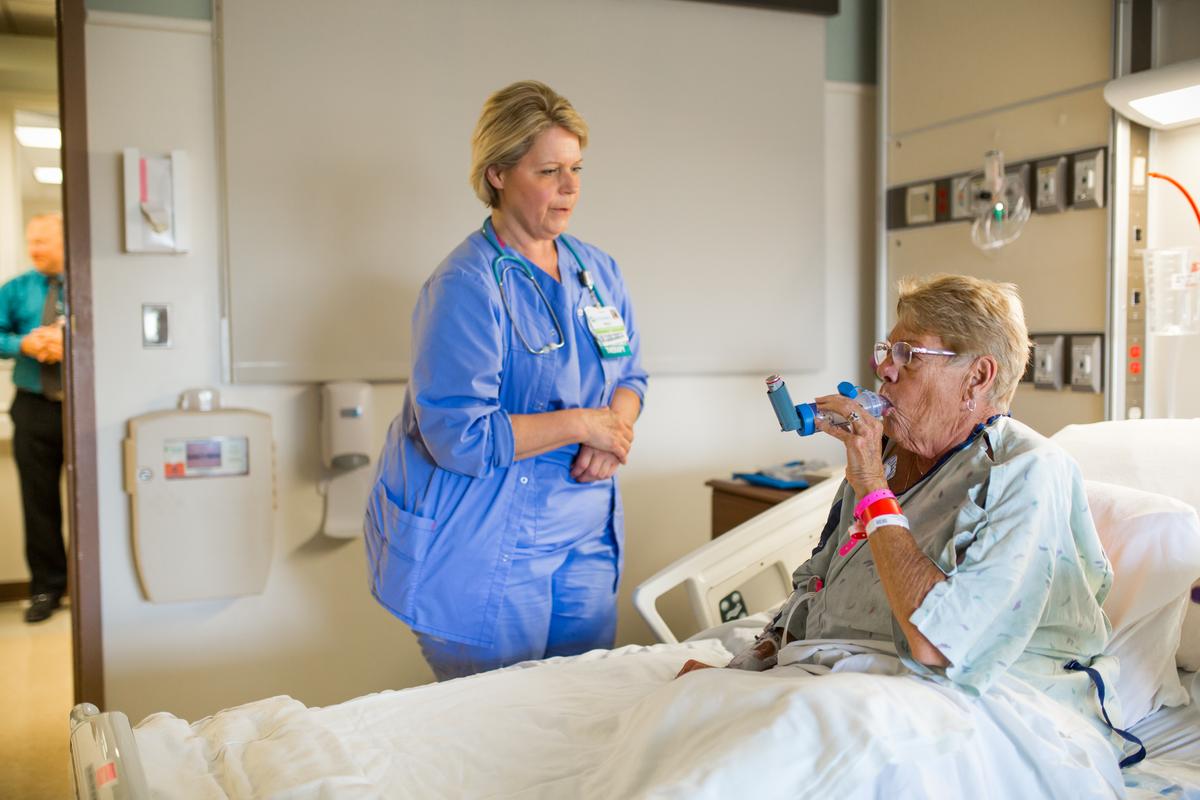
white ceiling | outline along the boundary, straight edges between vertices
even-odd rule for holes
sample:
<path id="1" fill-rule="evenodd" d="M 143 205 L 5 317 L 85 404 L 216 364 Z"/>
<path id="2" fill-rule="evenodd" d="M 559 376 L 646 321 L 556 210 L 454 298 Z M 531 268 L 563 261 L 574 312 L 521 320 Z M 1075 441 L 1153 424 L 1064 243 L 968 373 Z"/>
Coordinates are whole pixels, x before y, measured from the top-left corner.
<path id="1" fill-rule="evenodd" d="M 33 148 L 17 145 L 17 168 L 21 184 L 20 188 L 23 205 L 27 208 L 44 209 L 49 205 L 57 206 L 61 197 L 60 186 L 40 183 L 34 179 L 34 167 L 57 167 L 61 166 L 60 151 L 42 148 Z M 56 114 L 39 113 L 17 109 L 15 124 L 43 127 L 58 127 L 58 118 Z"/>
<path id="2" fill-rule="evenodd" d="M 55 11 L 55 0 L 0 0 L 0 33 L 34 36 L 51 37 L 55 35 L 56 20 Z"/>

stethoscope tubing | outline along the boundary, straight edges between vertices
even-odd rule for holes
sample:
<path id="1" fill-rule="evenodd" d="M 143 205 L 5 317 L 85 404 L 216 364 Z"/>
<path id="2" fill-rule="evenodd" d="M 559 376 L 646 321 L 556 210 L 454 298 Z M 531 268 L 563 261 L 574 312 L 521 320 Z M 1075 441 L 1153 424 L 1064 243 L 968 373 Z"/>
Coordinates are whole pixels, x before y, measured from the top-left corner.
<path id="1" fill-rule="evenodd" d="M 510 255 L 501 248 L 498 238 L 494 238 L 494 229 L 489 235 L 490 218 L 485 218 L 480 232 L 497 253 L 491 263 L 491 268 L 499 289 L 502 302 L 510 319 L 514 332 L 528 352 L 535 355 L 544 355 L 559 349 L 565 345 L 565 335 L 561 323 L 548 298 L 535 277 L 532 268 L 520 254 Z M 508 272 L 517 268 L 529 279 L 547 311 L 556 330 L 558 341 L 548 343 L 539 348 L 534 348 L 525 338 L 516 322 L 508 297 L 504 289 L 504 280 Z M 582 286 L 589 290 L 596 302 L 598 308 L 603 308 L 605 304 L 584 263 L 568 240 L 560 236 L 555 241 L 561 241 L 572 255 L 578 267 L 578 277 Z M 510 262 L 509 267 L 502 266 Z"/>

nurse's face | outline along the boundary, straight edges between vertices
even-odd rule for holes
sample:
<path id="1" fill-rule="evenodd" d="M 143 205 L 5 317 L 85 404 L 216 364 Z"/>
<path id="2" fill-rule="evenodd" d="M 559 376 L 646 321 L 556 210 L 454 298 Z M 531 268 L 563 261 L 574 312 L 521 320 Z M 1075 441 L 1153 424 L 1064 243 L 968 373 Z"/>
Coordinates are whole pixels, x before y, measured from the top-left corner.
<path id="1" fill-rule="evenodd" d="M 562 128 L 556 126 L 548 129 L 535 138 L 530 149 L 516 165 L 503 171 L 489 170 L 489 178 L 500 193 L 500 211 L 529 236 L 538 240 L 551 240 L 566 230 L 580 190 L 581 151 L 578 137 Z"/>

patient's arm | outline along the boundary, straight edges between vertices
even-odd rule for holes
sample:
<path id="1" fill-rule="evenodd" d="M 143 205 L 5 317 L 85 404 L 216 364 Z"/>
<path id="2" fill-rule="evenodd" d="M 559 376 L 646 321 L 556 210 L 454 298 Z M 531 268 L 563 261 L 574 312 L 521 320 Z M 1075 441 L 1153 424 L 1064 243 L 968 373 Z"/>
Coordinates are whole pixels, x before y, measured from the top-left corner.
<path id="1" fill-rule="evenodd" d="M 752 644 L 739 653 L 728 663 L 727 668 L 739 669 L 751 671 L 764 671 L 776 665 L 782 630 L 774 628 L 774 619 Z M 689 659 L 676 675 L 677 678 L 692 671 L 715 667 L 698 661 Z"/>
<path id="2" fill-rule="evenodd" d="M 912 616 L 934 585 L 946 579 L 944 574 L 919 548 L 908 530 L 897 526 L 882 526 L 868 539 L 879 576 L 893 614 L 906 638 L 914 659 L 927 666 L 945 668 L 951 663 L 910 620 Z"/>

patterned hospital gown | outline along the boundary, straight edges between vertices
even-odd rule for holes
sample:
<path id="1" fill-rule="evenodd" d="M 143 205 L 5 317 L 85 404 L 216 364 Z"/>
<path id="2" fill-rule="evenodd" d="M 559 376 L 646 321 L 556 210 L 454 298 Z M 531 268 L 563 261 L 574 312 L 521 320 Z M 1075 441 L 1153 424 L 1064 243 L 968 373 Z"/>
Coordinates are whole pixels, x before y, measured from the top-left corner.
<path id="1" fill-rule="evenodd" d="M 871 639 L 892 641 L 906 665 L 915 672 L 978 695 L 1006 670 L 1094 720 L 1100 710 L 1088 675 L 1063 669 L 1071 659 L 1097 668 L 1110 691 L 1116 672 L 1116 659 L 1100 655 L 1112 630 L 1101 606 L 1111 584 L 1112 571 L 1091 518 L 1079 468 L 1061 448 L 1018 421 L 1002 416 L 967 446 L 898 498 L 917 544 L 947 577 L 931 590 L 909 620 L 952 662 L 944 671 L 915 662 L 901 628 L 895 623 L 866 541 L 842 557 L 838 550 L 847 542 L 855 496 L 848 484 L 840 490 L 840 520 L 825 546 L 793 573 L 797 590 L 777 620 L 791 612 L 790 637 L 802 639 Z M 802 606 L 795 602 L 813 583 L 814 576 L 821 578 L 825 586 Z M 1105 701 L 1110 714 L 1116 710 L 1115 698 Z"/>

